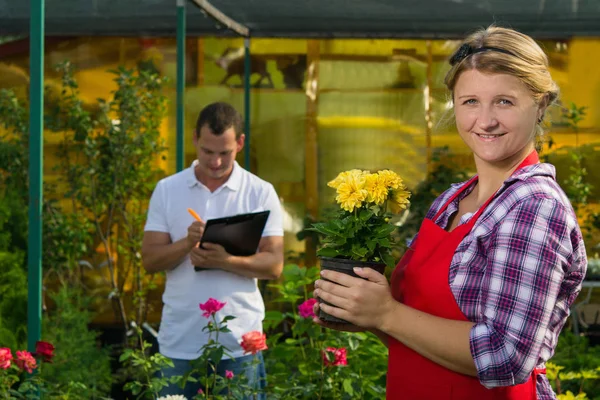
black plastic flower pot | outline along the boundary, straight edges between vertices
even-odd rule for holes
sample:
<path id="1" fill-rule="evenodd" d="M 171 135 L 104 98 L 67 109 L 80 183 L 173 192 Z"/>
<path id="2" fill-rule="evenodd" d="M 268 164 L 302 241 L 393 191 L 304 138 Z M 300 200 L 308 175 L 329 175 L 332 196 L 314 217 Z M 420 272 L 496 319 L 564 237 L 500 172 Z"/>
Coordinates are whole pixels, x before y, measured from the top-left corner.
<path id="1" fill-rule="evenodd" d="M 366 267 L 371 268 L 384 275 L 386 265 L 382 263 L 359 261 L 347 259 L 326 257 L 319 257 L 321 270 L 330 270 L 363 279 L 354 273 L 354 267 Z M 327 322 L 348 324 L 348 322 L 342 319 L 330 315 L 319 309 L 319 313 L 318 317 L 323 321 Z M 317 297 L 317 299 L 319 303 L 330 304 Z M 324 278 L 320 278 L 325 280 Z"/>

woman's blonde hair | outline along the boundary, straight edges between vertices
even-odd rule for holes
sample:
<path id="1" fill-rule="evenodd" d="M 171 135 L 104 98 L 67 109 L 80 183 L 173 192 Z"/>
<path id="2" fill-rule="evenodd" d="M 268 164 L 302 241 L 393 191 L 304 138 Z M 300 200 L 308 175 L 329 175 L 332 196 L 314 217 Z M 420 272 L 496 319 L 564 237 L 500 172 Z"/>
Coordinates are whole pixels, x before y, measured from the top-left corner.
<path id="1" fill-rule="evenodd" d="M 462 72 L 474 69 L 482 72 L 507 74 L 517 77 L 527 86 L 538 104 L 546 95 L 550 106 L 558 98 L 559 88 L 550 75 L 548 57 L 536 42 L 530 37 L 514 30 L 495 26 L 491 26 L 486 29 L 479 30 L 467 37 L 451 59 L 452 67 L 446 76 L 444 81 L 448 89 L 454 94 L 454 89 L 458 79 Z M 538 128 L 544 116 L 538 122 Z"/>

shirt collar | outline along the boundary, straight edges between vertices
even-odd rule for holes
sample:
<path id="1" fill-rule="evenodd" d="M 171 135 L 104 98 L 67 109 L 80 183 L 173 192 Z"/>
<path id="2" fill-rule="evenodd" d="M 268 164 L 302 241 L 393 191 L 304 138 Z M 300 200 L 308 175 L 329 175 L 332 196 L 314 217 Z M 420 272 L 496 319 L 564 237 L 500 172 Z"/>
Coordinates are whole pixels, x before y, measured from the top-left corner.
<path id="1" fill-rule="evenodd" d="M 229 178 L 221 187 L 226 187 L 236 192 L 240 188 L 242 179 L 242 173 L 241 168 L 237 162 L 238 161 L 234 161 L 232 172 Z M 193 187 L 197 185 L 203 185 L 198 180 L 195 175 L 194 171 L 197 164 L 198 164 L 198 160 L 194 160 L 188 170 L 187 174 L 186 181 L 189 187 Z"/>
<path id="2" fill-rule="evenodd" d="M 556 170 L 553 164 L 546 163 L 539 163 L 535 164 L 529 165 L 515 171 L 511 176 L 504 181 L 503 187 L 507 185 L 516 181 L 523 181 L 533 176 L 547 176 L 553 179 L 557 178 L 556 177 Z M 451 187 L 457 189 L 464 185 L 465 181 L 457 183 L 451 184 Z M 474 182 L 469 186 L 473 187 L 475 182 Z"/>
<path id="3" fill-rule="evenodd" d="M 511 183 L 518 180 L 524 181 L 530 177 L 535 176 L 547 176 L 556 179 L 556 171 L 555 167 L 551 164 L 547 163 L 537 163 L 522 168 L 514 172 L 505 182 L 505 184 Z"/>

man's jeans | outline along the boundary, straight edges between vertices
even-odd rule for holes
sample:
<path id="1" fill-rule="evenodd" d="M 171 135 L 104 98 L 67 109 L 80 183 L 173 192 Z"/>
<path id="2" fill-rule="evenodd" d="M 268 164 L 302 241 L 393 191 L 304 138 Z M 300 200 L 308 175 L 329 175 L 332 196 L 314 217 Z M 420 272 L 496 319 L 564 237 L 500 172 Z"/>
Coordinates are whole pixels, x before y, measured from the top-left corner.
<path id="1" fill-rule="evenodd" d="M 234 359 L 223 359 L 217 366 L 217 374 L 225 378 L 225 371 L 228 370 L 233 372 L 237 376 L 244 374 L 247 380 L 248 386 L 255 388 L 258 391 L 257 400 L 266 400 L 266 396 L 264 392 L 266 385 L 266 372 L 262 353 L 258 352 L 256 356 L 252 355 L 245 356 Z M 197 393 L 200 388 L 204 389 L 200 382 L 188 382 L 182 390 L 177 384 L 171 384 L 160 392 L 160 396 L 173 395 L 182 395 L 191 400 Z M 189 360 L 172 359 L 174 366 L 173 368 L 168 367 L 161 371 L 164 377 L 168 378 L 172 376 L 183 376 L 190 371 L 192 367 Z M 254 399 L 249 393 L 247 400 Z M 255 363 L 255 357 L 258 359 L 259 363 Z"/>

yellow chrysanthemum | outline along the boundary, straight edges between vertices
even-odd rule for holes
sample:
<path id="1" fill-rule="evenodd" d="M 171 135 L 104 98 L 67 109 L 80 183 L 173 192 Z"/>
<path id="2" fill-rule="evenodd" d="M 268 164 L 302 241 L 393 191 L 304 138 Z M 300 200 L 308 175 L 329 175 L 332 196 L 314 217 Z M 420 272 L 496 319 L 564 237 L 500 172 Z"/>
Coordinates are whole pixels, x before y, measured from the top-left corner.
<path id="1" fill-rule="evenodd" d="M 327 184 L 330 188 L 331 187 L 337 190 L 339 186 L 346 181 L 349 176 L 353 176 L 360 177 L 364 175 L 368 174 L 368 171 L 364 171 L 357 169 L 353 169 L 351 170 L 342 172 L 338 174 L 338 176 Z"/>
<path id="2" fill-rule="evenodd" d="M 383 185 L 385 185 L 388 189 L 395 190 L 400 189 L 404 189 L 403 182 L 399 175 L 394 172 L 390 170 L 382 170 L 377 173 Z"/>
<path id="3" fill-rule="evenodd" d="M 362 202 L 366 200 L 368 193 L 364 187 L 365 181 L 365 176 L 362 174 L 348 174 L 342 182 L 341 182 L 337 188 L 337 192 L 336 201 L 340 204 L 341 208 L 349 212 L 353 212 L 355 208 L 358 208 L 362 206 Z"/>
<path id="4" fill-rule="evenodd" d="M 374 204 L 378 205 L 382 205 L 386 201 L 389 191 L 386 179 L 382 179 L 379 174 L 370 174 L 365 176 L 365 188 L 368 192 L 367 201 Z"/>
<path id="5" fill-rule="evenodd" d="M 398 189 L 393 191 L 389 203 L 390 209 L 392 213 L 397 214 L 401 211 L 407 208 L 410 203 L 409 199 L 411 194 L 407 191 L 402 189 Z"/>

